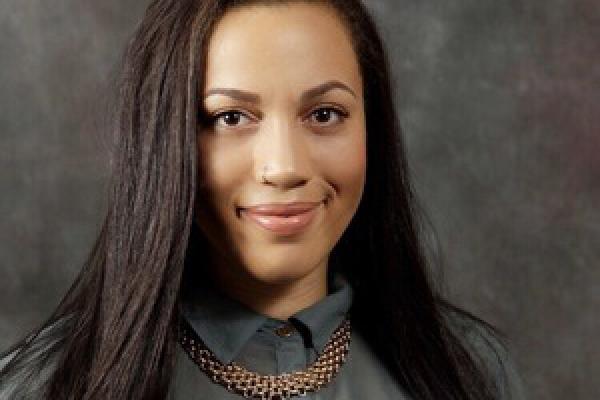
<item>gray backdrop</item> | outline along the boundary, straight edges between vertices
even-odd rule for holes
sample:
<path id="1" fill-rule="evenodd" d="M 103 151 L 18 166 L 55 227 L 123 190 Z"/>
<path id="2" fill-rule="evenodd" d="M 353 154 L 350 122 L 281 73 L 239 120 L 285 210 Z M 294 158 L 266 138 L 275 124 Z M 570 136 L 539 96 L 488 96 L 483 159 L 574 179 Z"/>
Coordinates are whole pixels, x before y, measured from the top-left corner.
<path id="1" fill-rule="evenodd" d="M 447 287 L 453 299 L 502 328 L 511 337 L 511 348 L 532 399 L 600 399 L 600 347 L 596 341 L 600 328 L 597 308 L 600 304 L 600 131 L 600 3 L 596 0 L 476 0 L 440 1 L 381 0 L 369 2 L 387 42 L 397 81 L 398 103 L 418 192 L 437 230 L 446 265 Z M 0 9 L 0 350 L 42 321 L 56 305 L 80 267 L 97 232 L 105 201 L 108 154 L 104 139 L 96 131 L 102 120 L 107 89 L 126 41 L 147 3 L 112 0 L 1 0 Z"/>

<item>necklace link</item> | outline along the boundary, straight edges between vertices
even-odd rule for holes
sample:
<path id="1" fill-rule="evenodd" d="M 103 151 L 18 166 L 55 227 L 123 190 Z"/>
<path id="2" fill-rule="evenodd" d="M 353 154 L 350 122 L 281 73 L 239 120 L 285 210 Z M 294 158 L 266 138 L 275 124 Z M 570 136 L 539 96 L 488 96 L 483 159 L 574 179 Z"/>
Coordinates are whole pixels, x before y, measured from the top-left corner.
<path id="1" fill-rule="evenodd" d="M 220 362 L 212 352 L 186 323 L 182 320 L 180 343 L 188 355 L 195 363 L 213 382 L 221 385 L 229 391 L 240 395 L 246 398 L 269 399 L 287 399 L 297 396 L 304 396 L 309 392 L 315 392 L 322 388 L 332 381 L 346 360 L 349 349 L 351 334 L 350 318 L 346 317 L 335 330 L 325 346 L 322 353 L 306 370 L 276 375 L 262 375 L 251 371 L 233 361 L 226 365 Z"/>

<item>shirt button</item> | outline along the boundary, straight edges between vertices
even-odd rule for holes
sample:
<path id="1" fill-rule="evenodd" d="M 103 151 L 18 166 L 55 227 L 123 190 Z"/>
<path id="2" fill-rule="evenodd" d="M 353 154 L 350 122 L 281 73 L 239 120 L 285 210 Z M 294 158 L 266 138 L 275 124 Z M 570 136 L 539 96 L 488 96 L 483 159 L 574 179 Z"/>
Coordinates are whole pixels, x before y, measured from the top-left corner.
<path id="1" fill-rule="evenodd" d="M 275 332 L 278 336 L 283 337 L 288 337 L 292 335 L 294 331 L 294 329 L 292 325 L 288 323 L 285 324 L 275 329 Z"/>

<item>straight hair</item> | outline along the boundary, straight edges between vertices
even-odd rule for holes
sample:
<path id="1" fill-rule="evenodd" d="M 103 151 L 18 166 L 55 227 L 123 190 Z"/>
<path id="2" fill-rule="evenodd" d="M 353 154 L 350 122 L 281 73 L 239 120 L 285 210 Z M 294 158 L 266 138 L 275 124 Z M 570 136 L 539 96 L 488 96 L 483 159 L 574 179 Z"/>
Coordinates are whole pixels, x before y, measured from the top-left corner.
<path id="1" fill-rule="evenodd" d="M 0 383 L 16 376 L 24 376 L 22 391 L 37 378 L 34 374 L 55 358 L 56 365 L 43 389 L 44 397 L 55 400 L 80 399 L 166 399 L 175 365 L 182 286 L 189 278 L 206 279 L 197 269 L 203 262 L 202 247 L 206 241 L 193 226 L 194 204 L 203 205 L 197 193 L 198 157 L 195 137 L 202 122 L 199 117 L 199 88 L 203 82 L 207 45 L 216 22 L 231 8 L 259 4 L 273 6 L 294 2 L 238 0 L 153 0 L 125 51 L 118 88 L 114 133 L 113 169 L 110 182 L 108 209 L 96 241 L 77 279 L 48 320 L 9 351 L 16 354 L 1 372 Z M 329 276 L 340 270 L 348 279 L 356 294 L 350 311 L 353 327 L 363 335 L 370 348 L 407 394 L 416 399 L 495 399 L 495 389 L 487 370 L 471 354 L 446 316 L 452 312 L 484 327 L 488 325 L 445 301 L 432 282 L 424 244 L 424 217 L 411 184 L 403 139 L 395 107 L 388 59 L 374 21 L 360 0 L 324 0 L 316 2 L 333 8 L 346 27 L 360 65 L 364 85 L 368 162 L 365 189 L 357 212 L 330 255 Z"/>

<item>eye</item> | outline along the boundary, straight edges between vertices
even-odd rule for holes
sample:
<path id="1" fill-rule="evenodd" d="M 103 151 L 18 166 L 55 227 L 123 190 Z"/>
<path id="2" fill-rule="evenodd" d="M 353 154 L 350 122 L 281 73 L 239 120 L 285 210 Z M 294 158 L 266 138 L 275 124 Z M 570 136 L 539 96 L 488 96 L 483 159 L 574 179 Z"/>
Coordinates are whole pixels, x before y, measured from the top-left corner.
<path id="1" fill-rule="evenodd" d="M 342 122 L 349 115 L 345 112 L 337 109 L 333 107 L 322 107 L 313 111 L 310 116 L 310 120 L 318 125 L 325 126 L 329 126 L 337 124 Z"/>
<path id="2" fill-rule="evenodd" d="M 239 111 L 232 110 L 219 113 L 213 117 L 213 124 L 217 127 L 233 128 L 242 126 L 247 123 L 250 122 L 250 118 L 243 113 Z"/>

